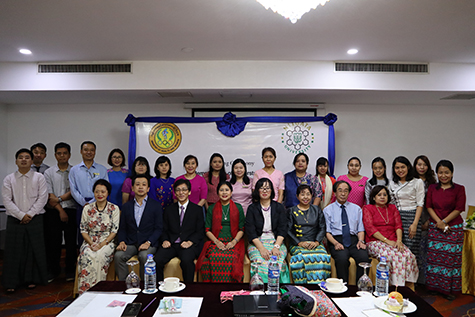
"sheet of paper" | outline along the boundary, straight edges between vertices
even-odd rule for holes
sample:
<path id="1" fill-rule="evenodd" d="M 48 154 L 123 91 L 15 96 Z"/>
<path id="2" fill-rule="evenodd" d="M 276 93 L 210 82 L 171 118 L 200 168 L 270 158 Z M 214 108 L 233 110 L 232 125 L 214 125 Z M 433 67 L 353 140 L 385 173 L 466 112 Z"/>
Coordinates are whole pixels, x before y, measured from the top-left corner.
<path id="1" fill-rule="evenodd" d="M 169 298 L 181 298 L 182 300 L 182 306 L 181 313 L 179 314 L 162 314 L 158 308 L 152 317 L 164 317 L 168 316 L 172 317 L 176 316 L 183 317 L 197 317 L 199 314 L 203 299 L 202 297 L 178 297 L 171 296 L 167 297 L 164 297 L 164 299 Z"/>
<path id="2" fill-rule="evenodd" d="M 367 310 L 363 310 L 363 312 L 366 316 L 371 317 L 404 317 L 407 315 L 401 314 L 397 314 L 389 313 L 377 308 L 375 308 L 373 309 Z"/>
<path id="3" fill-rule="evenodd" d="M 375 308 L 373 301 L 374 297 L 372 296 L 363 296 L 359 297 L 337 298 L 331 298 L 345 314 L 349 317 L 366 317 L 366 315 L 361 311 Z M 389 315 L 386 316 L 389 317 Z"/>
<path id="4" fill-rule="evenodd" d="M 110 317 L 120 317 L 125 308 L 126 305 L 119 307 L 107 307 L 111 302 L 115 300 L 131 303 L 135 299 L 137 295 L 128 295 L 106 292 L 86 292 L 80 296 L 58 315 L 58 317 L 89 317 L 93 316 Z"/>

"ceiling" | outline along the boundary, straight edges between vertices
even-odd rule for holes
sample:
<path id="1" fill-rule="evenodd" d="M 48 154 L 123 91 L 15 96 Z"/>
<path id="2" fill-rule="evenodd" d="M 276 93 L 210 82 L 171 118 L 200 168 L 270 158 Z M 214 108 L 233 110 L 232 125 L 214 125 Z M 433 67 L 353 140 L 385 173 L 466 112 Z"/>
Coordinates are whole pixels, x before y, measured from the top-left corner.
<path id="1" fill-rule="evenodd" d="M 125 61 L 251 60 L 264 61 L 367 61 L 449 63 L 464 63 L 475 64 L 475 0 L 331 0 L 326 5 L 306 14 L 295 24 L 264 8 L 254 0 L 87 0 L 75 1 L 53 0 L 1 0 L 0 5 L 0 62 Z M 253 102 L 282 100 L 290 102 L 309 102 L 346 103 L 346 99 L 370 102 L 381 99 L 391 104 L 391 100 L 421 99 L 422 103 L 449 95 L 455 92 L 393 92 L 313 91 L 289 90 L 283 91 L 251 91 Z M 30 99 L 51 103 L 71 101 L 91 103 L 114 99 L 130 102 L 149 102 L 152 95 L 154 102 L 166 102 L 156 96 L 156 91 L 142 91 L 20 92 L 0 91 L 0 102 L 10 104 L 28 103 Z M 219 91 L 193 91 L 195 102 L 214 102 L 219 99 Z M 28 48 L 34 52 L 29 56 L 18 54 L 19 48 Z M 357 55 L 349 55 L 345 52 L 352 47 L 360 50 Z M 186 98 L 176 100 L 186 103 Z M 237 98 L 229 101 L 244 101 Z"/>

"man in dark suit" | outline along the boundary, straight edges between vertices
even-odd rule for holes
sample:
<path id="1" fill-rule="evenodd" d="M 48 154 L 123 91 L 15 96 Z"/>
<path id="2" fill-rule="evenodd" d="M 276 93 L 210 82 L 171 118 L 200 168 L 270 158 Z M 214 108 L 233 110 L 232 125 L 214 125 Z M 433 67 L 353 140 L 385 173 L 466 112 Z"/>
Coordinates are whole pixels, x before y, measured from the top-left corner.
<path id="1" fill-rule="evenodd" d="M 188 197 L 191 193 L 191 184 L 189 180 L 183 179 L 179 179 L 173 185 L 174 191 L 178 201 L 169 206 L 165 209 L 163 218 L 164 222 L 164 229 L 161 238 L 162 244 L 155 256 L 157 278 L 160 282 L 164 278 L 163 273 L 164 266 L 174 257 L 179 257 L 181 261 L 180 265 L 182 270 L 184 282 L 193 282 L 195 267 L 194 261 L 199 255 L 201 251 L 201 243 L 204 237 L 204 228 L 203 208 L 189 201 Z"/>
<path id="2" fill-rule="evenodd" d="M 126 262 L 133 256 L 138 254 L 140 265 L 140 275 L 143 281 L 143 270 L 148 254 L 155 254 L 157 248 L 159 244 L 159 239 L 162 233 L 163 224 L 161 204 L 154 200 L 147 197 L 150 185 L 150 181 L 146 175 L 136 175 L 132 180 L 132 188 L 135 193 L 135 199 L 127 202 L 122 207 L 118 236 L 118 243 L 117 250 L 114 256 L 116 274 L 122 282 L 128 274 L 128 268 Z"/>

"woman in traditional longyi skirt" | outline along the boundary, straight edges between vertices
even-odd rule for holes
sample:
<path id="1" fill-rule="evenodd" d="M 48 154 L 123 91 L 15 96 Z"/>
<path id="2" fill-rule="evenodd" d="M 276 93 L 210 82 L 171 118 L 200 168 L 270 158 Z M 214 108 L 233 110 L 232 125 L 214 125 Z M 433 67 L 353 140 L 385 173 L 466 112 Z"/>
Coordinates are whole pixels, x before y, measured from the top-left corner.
<path id="1" fill-rule="evenodd" d="M 246 216 L 246 231 L 249 241 L 248 252 L 251 263 L 258 263 L 258 273 L 266 284 L 268 277 L 268 263 L 272 255 L 277 256 L 280 269 L 280 283 L 290 283 L 290 277 L 288 268 L 285 262 L 287 250 L 283 242 L 288 230 L 288 222 L 287 215 L 284 205 L 273 200 L 276 194 L 271 180 L 267 178 L 262 178 L 257 181 L 253 194 L 253 203 L 249 207 Z M 251 267 L 251 276 L 255 273 Z"/>
<path id="2" fill-rule="evenodd" d="M 428 290 L 441 293 L 449 300 L 453 300 L 457 294 L 461 294 L 462 282 L 461 273 L 463 240 L 464 236 L 463 227 L 463 221 L 460 213 L 465 210 L 466 196 L 464 186 L 453 183 L 453 174 L 454 168 L 452 163 L 447 160 L 441 160 L 436 167 L 436 171 L 439 183 L 430 185 L 428 190 L 426 204 L 427 209 L 431 217 L 429 226 L 428 243 L 426 281 L 426 286 Z"/>
<path id="3" fill-rule="evenodd" d="M 312 205 L 312 188 L 306 184 L 302 184 L 297 187 L 296 194 L 299 204 L 289 209 L 289 220 L 290 226 L 288 234 L 290 246 L 290 252 L 292 256 L 290 260 L 290 267 L 292 274 L 294 283 L 300 284 L 311 283 L 319 283 L 326 280 L 331 274 L 331 257 L 326 251 L 322 243 L 326 233 L 326 225 L 324 215 L 322 211 L 318 205 Z"/>
<path id="4" fill-rule="evenodd" d="M 241 205 L 234 203 L 231 199 L 233 187 L 228 181 L 218 183 L 217 190 L 219 201 L 208 208 L 205 225 L 206 229 L 206 234 L 209 239 L 205 244 L 199 257 L 196 269 L 201 271 L 202 277 L 204 282 L 242 282 L 243 278 L 243 263 L 245 250 L 243 241 L 245 217 Z"/>

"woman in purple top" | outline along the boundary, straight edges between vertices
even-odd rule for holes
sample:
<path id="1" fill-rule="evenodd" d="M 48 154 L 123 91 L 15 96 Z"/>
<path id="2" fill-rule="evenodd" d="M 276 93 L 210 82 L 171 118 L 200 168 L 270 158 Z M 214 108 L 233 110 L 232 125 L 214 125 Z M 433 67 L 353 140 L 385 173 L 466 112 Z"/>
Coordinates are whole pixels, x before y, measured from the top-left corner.
<path id="1" fill-rule="evenodd" d="M 198 160 L 195 156 L 191 155 L 187 155 L 184 160 L 183 164 L 187 173 L 176 178 L 176 180 L 181 179 L 186 179 L 190 181 L 191 185 L 191 192 L 189 198 L 190 201 L 201 206 L 205 206 L 208 190 L 206 182 L 204 178 L 196 174 L 196 170 L 198 166 Z M 176 201 L 176 196 L 174 192 L 174 198 Z"/>
<path id="2" fill-rule="evenodd" d="M 175 179 L 171 177 L 171 162 L 169 158 L 165 156 L 160 156 L 155 163 L 154 170 L 156 175 L 157 176 L 151 179 L 150 184 L 149 196 L 160 203 L 161 203 L 162 209 L 163 210 L 169 205 L 173 203 L 173 184 Z"/>
<path id="3" fill-rule="evenodd" d="M 436 167 L 436 171 L 439 183 L 430 185 L 428 191 L 426 199 L 426 206 L 431 218 L 429 228 L 426 279 L 426 288 L 433 292 L 440 292 L 449 300 L 454 300 L 457 294 L 461 294 L 462 288 L 462 280 L 461 276 L 462 266 L 462 252 L 464 235 L 463 228 L 463 220 L 460 214 L 465 210 L 466 196 L 464 186 L 453 183 L 453 174 L 454 168 L 452 163 L 447 160 L 441 160 Z"/>
<path id="4" fill-rule="evenodd" d="M 361 167 L 361 160 L 357 157 L 353 157 L 348 160 L 348 174 L 339 176 L 337 180 L 338 181 L 342 180 L 346 181 L 350 184 L 352 189 L 349 195 L 347 200 L 361 207 L 362 208 L 365 203 L 365 187 L 368 177 L 363 176 L 359 174 Z"/>
<path id="5" fill-rule="evenodd" d="M 235 203 L 239 203 L 242 207 L 245 215 L 246 215 L 248 206 L 252 203 L 252 179 L 248 178 L 246 164 L 244 160 L 240 158 L 233 161 L 231 172 L 231 178 L 230 182 L 233 187 L 232 198 Z"/>
<path id="6" fill-rule="evenodd" d="M 132 178 L 137 175 L 141 174 L 145 174 L 149 180 L 151 178 L 150 173 L 150 169 L 148 160 L 142 156 L 138 156 L 134 161 L 130 177 L 126 178 L 122 187 L 122 204 L 126 203 L 126 202 L 135 198 L 135 194 L 132 189 Z"/>
<path id="7" fill-rule="evenodd" d="M 203 177 L 206 181 L 208 187 L 207 200 L 207 205 L 209 206 L 218 202 L 219 198 L 217 192 L 217 186 L 222 182 L 229 180 L 229 175 L 226 174 L 224 166 L 224 159 L 222 155 L 218 153 L 213 153 L 210 158 L 209 167 L 209 171 L 203 174 Z"/>

